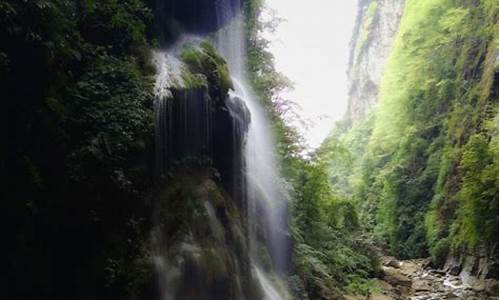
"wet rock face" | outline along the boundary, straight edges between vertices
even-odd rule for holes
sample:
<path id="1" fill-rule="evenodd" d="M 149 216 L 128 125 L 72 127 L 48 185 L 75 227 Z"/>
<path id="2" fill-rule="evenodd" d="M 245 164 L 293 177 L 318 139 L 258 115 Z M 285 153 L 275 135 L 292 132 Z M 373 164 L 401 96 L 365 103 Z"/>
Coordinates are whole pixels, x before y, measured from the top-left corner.
<path id="1" fill-rule="evenodd" d="M 230 94 L 229 90 L 233 84 L 225 61 L 208 42 L 197 39 L 181 41 L 169 51 L 157 51 L 154 60 L 158 73 L 155 89 L 156 94 L 155 105 L 155 165 L 158 179 L 164 177 L 171 171 L 180 166 L 196 166 L 216 169 L 225 188 L 242 207 L 245 201 L 244 192 L 244 164 L 243 155 L 244 143 L 251 117 L 248 109 L 241 99 Z"/>
<path id="2" fill-rule="evenodd" d="M 248 257 L 245 253 L 247 246 L 244 236 L 244 228 L 238 210 L 232 200 L 212 178 L 207 170 L 190 167 L 177 171 L 168 184 L 164 186 L 160 192 L 156 217 L 158 225 L 153 233 L 155 264 L 157 268 L 159 289 L 163 299 L 185 299 L 220 300 L 243 299 L 243 295 L 250 295 L 252 286 L 250 282 Z"/>
<path id="3" fill-rule="evenodd" d="M 170 126 L 169 130 L 165 133 L 170 140 L 169 149 L 165 152 L 169 155 L 168 160 L 181 160 L 187 158 L 195 158 L 211 157 L 213 152 L 212 141 L 212 104 L 207 94 L 207 90 L 203 88 L 198 89 L 180 90 L 172 89 L 173 99 L 169 101 L 168 111 L 165 112 L 167 120 Z"/>
<path id="4" fill-rule="evenodd" d="M 247 107 L 242 100 L 236 97 L 227 97 L 224 108 L 217 110 L 214 127 L 214 147 L 216 150 L 213 157 L 214 164 L 216 168 L 220 173 L 223 185 L 237 203 L 239 208 L 244 212 L 246 204 L 245 177 L 244 171 L 245 165 L 243 154 L 245 139 L 251 117 Z"/>
<path id="5" fill-rule="evenodd" d="M 351 44 L 350 62 L 348 71 L 349 81 L 349 98 L 347 114 L 346 116 L 351 122 L 364 117 L 377 102 L 378 90 L 385 64 L 392 48 L 394 39 L 399 27 L 399 23 L 403 12 L 405 1 L 399 0 L 368 0 L 370 1 L 359 1 L 359 9 L 353 37 Z"/>
<path id="6" fill-rule="evenodd" d="M 250 121 L 250 113 L 242 100 L 236 97 L 228 97 L 222 106 L 214 102 L 209 95 L 206 88 L 194 88 L 192 89 L 171 89 L 173 99 L 157 99 L 164 102 L 156 105 L 157 122 L 156 129 L 156 161 L 157 175 L 164 176 L 171 170 L 183 165 L 213 167 L 218 171 L 223 186 L 237 203 L 241 210 L 245 205 L 245 185 L 243 149 L 246 135 Z"/>
<path id="7" fill-rule="evenodd" d="M 408 288 L 412 286 L 412 281 L 408 276 L 404 275 L 401 271 L 391 267 L 384 267 L 383 269 L 384 275 L 383 280 L 389 283 L 390 285 L 395 286 L 404 287 L 408 287 Z"/>
<path id="8" fill-rule="evenodd" d="M 479 246 L 473 251 L 463 251 L 456 253 L 451 253 L 448 257 L 442 269 L 453 275 L 459 276 L 466 282 L 470 279 L 476 279 L 474 278 L 484 279 L 489 278 L 498 279 L 498 262 L 496 256 L 498 252 L 497 248 L 493 247 L 485 247 Z"/>
<path id="9" fill-rule="evenodd" d="M 226 71 L 225 63 L 210 45 L 201 43 L 199 47 L 192 47 L 182 53 L 182 61 L 174 57 L 178 52 L 164 54 L 157 62 L 159 74 L 156 85 L 155 116 L 155 160 L 159 190 L 154 212 L 155 228 L 152 234 L 152 241 L 161 299 L 200 299 L 205 300 L 262 299 L 254 294 L 258 288 L 251 275 L 245 219 L 245 184 L 243 151 L 251 116 L 244 102 L 227 91 L 233 84 L 228 76 L 209 76 L 214 73 L 220 74 Z"/>
<path id="10" fill-rule="evenodd" d="M 155 16 L 156 34 L 164 35 L 161 38 L 165 41 L 173 40 L 181 33 L 187 33 L 204 34 L 213 32 L 222 27 L 239 11 L 241 4 L 241 0 L 149 0 L 149 6 L 153 9 Z"/>

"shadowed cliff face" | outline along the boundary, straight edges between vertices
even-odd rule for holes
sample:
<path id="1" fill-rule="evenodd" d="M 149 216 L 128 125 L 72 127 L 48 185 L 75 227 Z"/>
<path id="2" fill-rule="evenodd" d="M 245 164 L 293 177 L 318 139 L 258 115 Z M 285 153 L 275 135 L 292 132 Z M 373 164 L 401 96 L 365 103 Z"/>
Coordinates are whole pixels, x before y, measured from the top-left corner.
<path id="1" fill-rule="evenodd" d="M 349 80 L 349 94 L 348 107 L 346 116 L 351 122 L 363 118 L 377 102 L 379 85 L 381 80 L 386 61 L 391 51 L 395 36 L 398 30 L 400 21 L 403 11 L 405 1 L 395 0 L 363 0 L 359 1 L 358 14 L 351 44 L 350 60 L 348 72 Z"/>
<path id="2" fill-rule="evenodd" d="M 182 32 L 186 32 L 196 34 L 206 34 L 214 32 L 225 25 L 233 17 L 233 12 L 237 12 L 240 5 L 240 0 L 148 0 L 155 14 L 155 31 L 154 35 L 159 37 L 161 43 L 168 43 L 174 41 Z"/>
<path id="3" fill-rule="evenodd" d="M 196 38 L 189 38 L 180 41 L 168 50 L 156 52 L 154 61 L 158 71 L 156 86 L 155 114 L 156 118 L 155 130 L 156 142 L 156 172 L 159 177 L 165 177 L 169 171 L 183 165 L 192 165 L 216 168 L 221 180 L 227 190 L 231 192 L 236 201 L 243 201 L 244 196 L 236 190 L 241 190 L 244 168 L 242 156 L 245 138 L 250 120 L 250 113 L 241 99 L 228 93 L 232 85 L 226 63 L 209 43 Z"/>
<path id="4" fill-rule="evenodd" d="M 221 182 L 234 199 L 243 209 L 245 196 L 242 189 L 244 177 L 243 145 L 250 120 L 250 113 L 240 98 L 227 96 L 222 104 L 217 104 L 210 96 L 206 87 L 201 87 L 190 89 L 172 89 L 172 99 L 157 99 L 156 110 L 156 173 L 160 176 L 166 176 L 169 171 L 183 165 L 211 166 L 215 168 L 219 174 Z"/>

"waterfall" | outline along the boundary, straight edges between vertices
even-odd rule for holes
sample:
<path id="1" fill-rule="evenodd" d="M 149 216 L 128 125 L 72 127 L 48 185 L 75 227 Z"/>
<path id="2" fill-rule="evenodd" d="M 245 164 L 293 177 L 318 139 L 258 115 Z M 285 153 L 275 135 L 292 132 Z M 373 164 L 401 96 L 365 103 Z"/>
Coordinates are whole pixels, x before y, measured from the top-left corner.
<path id="1" fill-rule="evenodd" d="M 223 200 L 211 202 L 209 193 L 205 194 L 200 185 L 197 200 L 203 205 L 191 204 L 192 213 L 203 221 L 183 229 L 186 235 L 179 235 L 174 244 L 167 245 L 169 237 L 160 216 L 169 204 L 158 200 L 156 225 L 152 235 L 155 264 L 158 274 L 161 300 L 182 298 L 193 293 L 204 294 L 202 299 L 252 299 L 281 300 L 287 295 L 283 277 L 289 269 L 291 246 L 287 220 L 288 198 L 284 180 L 280 177 L 271 125 L 259 100 L 254 94 L 246 78 L 245 54 L 246 49 L 243 31 L 243 17 L 238 0 L 216 0 L 215 5 L 218 32 L 210 36 L 218 51 L 227 62 L 234 86 L 222 103 L 211 98 L 206 86 L 182 86 L 185 65 L 178 59 L 185 43 L 200 44 L 201 38 L 186 35 L 178 42 L 165 49 L 154 51 L 153 62 L 157 69 L 155 112 L 155 161 L 158 178 L 165 178 L 177 161 L 193 157 L 207 157 L 206 168 L 214 167 L 220 174 L 220 182 L 236 204 L 241 218 L 228 215 L 230 205 L 216 208 Z M 237 278 L 233 283 L 221 274 L 212 283 L 213 273 L 204 262 L 208 261 L 237 272 L 227 274 Z M 204 260 L 205 255 L 216 255 L 219 261 Z M 207 229 L 209 234 L 196 234 Z M 206 244 L 212 247 L 207 251 Z"/>
<path id="2" fill-rule="evenodd" d="M 181 159 L 201 158 L 207 160 L 213 156 L 213 143 L 212 139 L 213 121 L 211 103 L 207 96 L 207 88 L 199 87 L 187 89 L 182 87 L 182 62 L 177 58 L 180 47 L 189 41 L 199 41 L 198 37 L 187 36 L 178 43 L 167 49 L 158 50 L 153 53 L 153 62 L 156 68 L 157 74 L 154 91 L 155 95 L 154 107 L 155 117 L 155 169 L 157 176 L 162 176 L 170 166 L 173 161 Z M 174 82 L 180 86 L 172 86 Z"/>
<path id="3" fill-rule="evenodd" d="M 215 43 L 219 51 L 228 63 L 232 76 L 234 87 L 232 94 L 242 99 L 250 112 L 251 118 L 244 151 L 244 157 L 246 169 L 247 215 L 250 255 L 253 271 L 266 295 L 266 299 L 282 299 L 260 268 L 261 261 L 258 255 L 259 233 L 264 239 L 271 257 L 274 270 L 282 275 L 289 270 L 291 244 L 288 229 L 288 196 L 284 181 L 280 176 L 275 152 L 271 125 L 267 118 L 266 113 L 258 99 L 252 92 L 251 86 L 247 83 L 245 59 L 246 55 L 245 38 L 243 32 L 243 16 L 238 4 L 236 7 L 236 11 L 232 20 L 215 35 Z M 231 8 L 229 0 L 219 0 L 219 7 L 225 16 Z M 259 232 L 259 226 L 264 227 Z"/>
<path id="4" fill-rule="evenodd" d="M 247 218 L 249 222 L 249 239 L 250 254 L 253 260 L 257 261 L 257 228 L 259 220 L 264 228 L 265 239 L 275 268 L 278 272 L 286 272 L 288 263 L 287 226 L 287 193 L 284 187 L 284 182 L 279 175 L 274 150 L 270 124 L 266 118 L 264 111 L 255 98 L 248 94 L 244 84 L 239 79 L 233 78 L 235 89 L 233 93 L 239 96 L 246 104 L 252 117 L 250 122 L 247 139 L 244 150 L 246 170 L 247 186 L 246 185 L 248 207 Z"/>
<path id="5" fill-rule="evenodd" d="M 276 290 L 268 279 L 262 272 L 258 267 L 255 267 L 254 271 L 258 280 L 261 285 L 262 289 L 264 293 L 264 299 L 262 300 L 279 300 L 283 298 L 280 295 Z"/>

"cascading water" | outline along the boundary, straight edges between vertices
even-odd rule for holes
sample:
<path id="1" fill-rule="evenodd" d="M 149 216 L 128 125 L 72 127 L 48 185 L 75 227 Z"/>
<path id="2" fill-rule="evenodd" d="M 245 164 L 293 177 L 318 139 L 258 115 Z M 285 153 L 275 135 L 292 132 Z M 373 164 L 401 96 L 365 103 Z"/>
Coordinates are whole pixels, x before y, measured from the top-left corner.
<path id="1" fill-rule="evenodd" d="M 265 117 L 265 113 L 253 96 L 249 96 L 243 85 L 238 79 L 233 78 L 235 89 L 234 93 L 243 99 L 249 110 L 252 117 L 247 136 L 247 142 L 245 146 L 245 159 L 247 183 L 247 194 L 248 208 L 247 217 L 249 224 L 250 255 L 257 262 L 258 233 L 259 225 L 263 227 L 263 233 L 273 261 L 274 268 L 279 272 L 286 272 L 288 265 L 287 254 L 289 250 L 287 227 L 287 193 L 284 187 L 284 183 L 279 174 L 273 147 L 270 125 Z"/>
<path id="2" fill-rule="evenodd" d="M 262 272 L 259 268 L 255 267 L 254 270 L 255 275 L 261 286 L 265 298 L 262 300 L 278 300 L 282 299 L 281 295 L 277 292 L 275 288 L 269 280 Z"/>
<path id="3" fill-rule="evenodd" d="M 266 113 L 256 97 L 251 93 L 251 89 L 247 83 L 245 73 L 245 39 L 243 33 L 243 17 L 238 4 L 234 19 L 220 30 L 215 37 L 215 43 L 219 51 L 227 61 L 231 72 L 234 86 L 233 95 L 242 99 L 250 111 L 251 119 L 244 151 L 246 170 L 247 196 L 248 208 L 247 215 L 250 255 L 254 274 L 261 286 L 267 299 L 281 299 L 281 297 L 261 270 L 258 250 L 259 244 L 259 239 L 265 239 L 275 271 L 282 274 L 288 270 L 289 266 L 291 246 L 288 230 L 287 212 L 288 208 L 287 202 L 288 198 L 284 180 L 279 175 L 274 146 L 271 127 L 266 117 Z M 225 16 L 228 10 L 235 7 L 228 5 L 228 0 L 221 0 L 218 6 L 221 12 Z"/>
<path id="4" fill-rule="evenodd" d="M 227 62 L 234 86 L 225 99 L 214 107 L 214 99 L 207 95 L 207 87 L 171 86 L 182 82 L 184 64 L 178 59 L 184 43 L 194 37 L 185 38 L 166 50 L 156 51 L 153 56 L 157 71 L 155 112 L 156 124 L 156 166 L 160 177 L 171 170 L 173 161 L 190 157 L 206 157 L 221 173 L 221 179 L 243 218 L 228 216 L 228 208 L 223 209 L 215 207 L 219 202 L 212 202 L 203 195 L 202 185 L 199 199 L 203 204 L 194 208 L 193 214 L 200 217 L 208 225 L 208 235 L 198 234 L 197 224 L 191 224 L 184 235 L 167 245 L 169 237 L 159 215 L 153 238 L 156 266 L 158 273 L 161 300 L 178 299 L 189 296 L 193 299 L 193 289 L 203 294 L 195 299 L 255 299 L 276 300 L 283 299 L 287 293 L 281 278 L 289 269 L 291 245 L 287 221 L 287 193 L 284 182 L 279 175 L 273 144 L 272 130 L 265 111 L 253 93 L 245 77 L 245 41 L 242 28 L 243 18 L 238 0 L 218 0 L 214 2 L 219 31 L 211 37 L 217 49 Z M 225 276 L 239 277 L 233 283 L 221 273 L 215 281 L 209 283 L 207 278 L 213 278 L 212 255 L 219 256 L 220 269 L 235 270 Z M 160 201 L 157 211 L 161 216 L 164 204 Z M 194 44 L 200 44 L 200 38 L 194 38 Z M 204 257 L 209 257 L 207 266 L 204 261 Z"/>
<path id="5" fill-rule="evenodd" d="M 283 188 L 283 183 L 277 171 L 270 129 L 263 110 L 246 91 L 242 82 L 233 77 L 235 88 L 234 95 L 242 99 L 250 110 L 251 119 L 244 151 L 244 156 L 246 171 L 247 224 L 250 259 L 254 276 L 260 284 L 266 300 L 277 300 L 282 298 L 265 273 L 261 269 L 261 259 L 259 249 L 260 243 L 264 242 L 268 248 L 275 271 L 282 272 L 287 271 L 288 259 L 287 254 L 289 250 L 287 227 L 287 203 L 286 192 Z"/>
<path id="6" fill-rule="evenodd" d="M 156 173 L 161 176 L 168 168 L 171 161 L 175 159 L 196 157 L 209 158 L 212 154 L 212 146 L 211 133 L 212 129 L 211 102 L 205 97 L 206 89 L 200 87 L 188 89 L 171 87 L 172 82 L 182 82 L 182 63 L 167 50 L 154 52 L 153 58 L 158 74 L 155 86 L 156 99 L 154 104 L 155 110 L 155 131 L 156 147 L 155 151 L 156 161 Z"/>

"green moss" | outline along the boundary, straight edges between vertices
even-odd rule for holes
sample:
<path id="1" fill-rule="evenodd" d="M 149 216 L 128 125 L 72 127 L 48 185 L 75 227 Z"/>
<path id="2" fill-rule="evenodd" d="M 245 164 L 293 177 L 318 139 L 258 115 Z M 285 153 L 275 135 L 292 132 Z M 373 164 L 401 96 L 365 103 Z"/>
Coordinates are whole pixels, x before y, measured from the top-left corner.
<path id="1" fill-rule="evenodd" d="M 208 196 L 209 200 L 215 208 L 220 208 L 230 206 L 228 207 L 233 207 L 232 205 L 228 205 L 228 204 L 221 190 L 215 183 L 215 182 L 212 181 L 207 184 L 207 188 Z"/>
<path id="2" fill-rule="evenodd" d="M 188 67 L 190 73 L 185 75 L 188 82 L 196 84 L 201 84 L 200 74 L 205 77 L 209 90 L 210 96 L 218 101 L 223 101 L 225 98 L 230 88 L 234 88 L 232 82 L 226 62 L 220 55 L 218 55 L 214 47 L 208 42 L 204 41 L 198 46 L 189 46 L 184 48 L 181 54 L 181 57 L 183 61 Z"/>
<path id="3" fill-rule="evenodd" d="M 195 89 L 199 88 L 206 87 L 208 86 L 207 79 L 203 74 L 193 74 L 189 69 L 183 68 L 181 72 L 182 83 L 177 86 L 178 88 L 187 89 Z"/>
<path id="4" fill-rule="evenodd" d="M 225 250 L 220 248 L 215 245 L 209 245 L 205 244 L 202 251 L 201 255 L 201 259 L 203 263 L 204 267 L 207 271 L 207 279 L 211 281 L 229 276 L 231 276 L 227 268 L 231 266 L 231 264 L 226 256 L 225 258 Z"/>
<path id="5" fill-rule="evenodd" d="M 203 297 L 196 293 L 204 293 L 223 286 L 221 299 L 236 299 L 241 288 L 247 291 L 247 287 L 241 287 L 241 282 L 249 280 L 241 271 L 246 269 L 246 252 L 248 248 L 244 237 L 241 233 L 243 228 L 240 218 L 232 216 L 231 211 L 237 211 L 235 204 L 211 176 L 209 171 L 195 168 L 180 168 L 171 177 L 161 193 L 160 197 L 162 216 L 159 221 L 163 229 L 163 236 L 170 238 L 166 242 L 167 262 L 172 269 L 183 270 L 188 269 L 198 275 L 198 279 L 193 283 L 190 272 L 179 272 L 179 280 L 176 291 L 180 298 L 187 299 L 189 295 L 196 298 Z"/>

